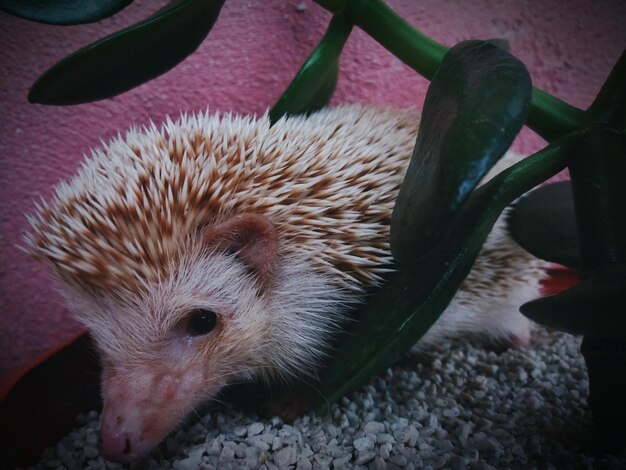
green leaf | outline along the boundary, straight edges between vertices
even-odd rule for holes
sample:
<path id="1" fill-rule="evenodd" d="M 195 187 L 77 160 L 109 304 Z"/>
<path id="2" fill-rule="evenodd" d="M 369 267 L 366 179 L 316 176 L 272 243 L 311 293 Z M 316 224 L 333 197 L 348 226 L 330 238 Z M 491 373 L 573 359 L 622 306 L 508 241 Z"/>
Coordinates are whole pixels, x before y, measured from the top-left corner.
<path id="1" fill-rule="evenodd" d="M 43 23 L 59 25 L 71 25 L 95 22 L 112 15 L 126 7 L 133 0 L 100 0 L 96 1 L 72 0 L 0 0 L 0 10 L 22 18 Z"/>
<path id="2" fill-rule="evenodd" d="M 588 109 L 586 113 L 587 119 L 595 124 L 610 126 L 620 130 L 626 130 L 626 50 L 625 50 L 612 70 L 593 103 Z"/>
<path id="3" fill-rule="evenodd" d="M 31 89 L 28 98 L 30 102 L 54 105 L 66 105 L 83 103 L 108 98 L 129 90 L 162 74 L 174 67 L 197 48 L 209 32 L 218 16 L 224 0 L 178 0 L 141 22 L 106 37 L 77 51 L 59 62 L 41 76 Z"/>
<path id="4" fill-rule="evenodd" d="M 597 337 L 626 339 L 626 316 L 624 312 L 626 308 L 626 265 L 614 265 L 598 270 L 588 278 L 568 289 L 555 295 L 545 297 L 523 304 L 519 311 L 532 320 L 545 326 L 573 334 Z"/>
<path id="5" fill-rule="evenodd" d="M 498 159 L 504 154 L 521 128 L 528 113 L 532 87 L 529 74 L 521 62 L 495 45 L 482 41 L 466 41 L 455 46 L 446 54 L 428 89 L 414 152 L 393 212 L 391 224 L 391 243 L 393 256 L 400 265 L 426 252 L 442 239 L 455 215 L 477 184 Z"/>
<path id="6" fill-rule="evenodd" d="M 501 38 L 492 38 L 490 39 L 486 39 L 485 41 L 498 47 L 504 51 L 510 53 L 510 44 L 507 39 Z"/>
<path id="7" fill-rule="evenodd" d="M 273 124 L 286 115 L 293 115 L 309 113 L 327 105 L 331 98 L 337 84 L 339 58 L 344 45 L 350 34 L 352 26 L 343 13 L 337 13 L 333 17 L 325 34 L 318 45 L 303 65 L 295 77 L 269 113 L 270 122 Z"/>
<path id="8" fill-rule="evenodd" d="M 331 403 L 350 391 L 360 386 L 398 361 L 432 325 L 447 306 L 471 268 L 487 236 L 502 210 L 512 201 L 536 185 L 563 169 L 569 160 L 562 148 L 574 138 L 572 134 L 558 140 L 542 151 L 509 168 L 475 191 L 453 221 L 444 240 L 409 268 L 403 268 L 389 277 L 386 283 L 354 317 L 358 320 L 355 327 L 339 340 L 337 350 L 330 365 L 323 375 L 320 390 L 322 398 L 317 408 L 322 411 Z"/>
<path id="9" fill-rule="evenodd" d="M 536 257 L 576 269 L 580 268 L 580 258 L 577 240 L 577 230 L 571 182 L 566 181 L 546 185 L 536 189 L 523 197 L 511 210 L 508 221 L 509 229 L 512 236 L 520 246 Z"/>

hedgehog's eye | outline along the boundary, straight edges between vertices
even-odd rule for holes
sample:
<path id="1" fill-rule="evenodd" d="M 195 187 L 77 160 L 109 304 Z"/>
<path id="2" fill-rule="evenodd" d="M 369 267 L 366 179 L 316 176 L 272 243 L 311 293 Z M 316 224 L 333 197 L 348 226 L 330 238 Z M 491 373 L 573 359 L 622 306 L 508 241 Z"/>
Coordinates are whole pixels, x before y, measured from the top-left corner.
<path id="1" fill-rule="evenodd" d="M 187 333 L 192 336 L 198 336 L 207 334 L 213 330 L 217 322 L 217 316 L 213 311 L 205 309 L 195 309 L 190 315 L 187 324 Z"/>

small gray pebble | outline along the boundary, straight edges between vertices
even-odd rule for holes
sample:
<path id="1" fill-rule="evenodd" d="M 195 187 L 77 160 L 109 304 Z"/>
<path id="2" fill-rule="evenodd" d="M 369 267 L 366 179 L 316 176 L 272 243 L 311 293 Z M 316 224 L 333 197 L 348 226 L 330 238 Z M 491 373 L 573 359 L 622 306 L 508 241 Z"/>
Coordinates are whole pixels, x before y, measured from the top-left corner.
<path id="1" fill-rule="evenodd" d="M 87 444 L 93 446 L 97 446 L 99 439 L 98 434 L 95 432 L 88 432 L 86 436 L 86 440 L 85 440 Z"/>
<path id="2" fill-rule="evenodd" d="M 176 470 L 193 470 L 199 468 L 200 464 L 202 460 L 204 448 L 198 447 L 189 452 L 187 458 L 180 460 L 173 465 Z"/>
<path id="3" fill-rule="evenodd" d="M 297 463 L 296 468 L 298 470 L 311 470 L 313 466 L 312 465 L 309 459 L 301 456 Z"/>
<path id="4" fill-rule="evenodd" d="M 315 462 L 321 466 L 323 468 L 328 468 L 331 462 L 332 462 L 332 458 L 328 455 L 322 454 L 314 454 L 313 458 Z"/>
<path id="5" fill-rule="evenodd" d="M 376 454 L 376 452 L 372 450 L 368 450 L 361 452 L 357 452 L 357 456 L 355 462 L 357 465 L 361 465 L 366 463 L 375 458 Z"/>
<path id="6" fill-rule="evenodd" d="M 274 437 L 272 441 L 271 446 L 272 451 L 276 451 L 282 448 L 283 446 L 283 441 L 277 436 L 275 437 Z"/>
<path id="7" fill-rule="evenodd" d="M 381 433 L 377 435 L 377 442 L 378 444 L 391 443 L 395 443 L 395 441 L 394 437 L 390 434 L 385 433 Z"/>
<path id="8" fill-rule="evenodd" d="M 245 441 L 248 445 L 251 445 L 261 450 L 269 450 L 270 446 L 262 437 L 257 435 L 258 436 L 254 436 L 246 438 Z"/>
<path id="9" fill-rule="evenodd" d="M 263 423 L 258 422 L 254 422 L 256 423 L 251 424 L 248 429 L 248 435 L 253 436 L 254 436 L 261 433 L 264 429 L 264 427 Z"/>
<path id="10" fill-rule="evenodd" d="M 285 466 L 294 464 L 297 460 L 298 456 L 296 448 L 292 446 L 288 446 L 283 448 L 274 454 L 274 458 L 273 459 L 276 464 L 280 466 Z"/>
<path id="11" fill-rule="evenodd" d="M 99 454 L 98 450 L 96 447 L 88 446 L 84 448 L 83 452 L 86 458 L 91 459 L 95 459 Z"/>
<path id="12" fill-rule="evenodd" d="M 409 438 L 408 429 L 404 428 L 405 429 L 401 429 L 394 431 L 393 436 L 395 438 L 396 442 L 403 444 L 407 442 L 408 442 Z"/>
<path id="13" fill-rule="evenodd" d="M 347 463 L 351 460 L 352 456 L 349 454 L 339 458 L 335 458 L 333 461 L 333 468 L 337 469 L 341 469 L 346 467 Z"/>
<path id="14" fill-rule="evenodd" d="M 381 433 L 385 432 L 385 425 L 382 423 L 374 421 L 369 421 L 371 422 L 366 423 L 364 427 L 363 428 L 366 433 L 380 434 Z"/>
<path id="15" fill-rule="evenodd" d="M 364 437 L 362 438 L 356 439 L 353 444 L 355 449 L 358 451 L 363 451 L 371 449 L 375 448 L 374 447 L 374 442 L 368 437 Z"/>
<path id="16" fill-rule="evenodd" d="M 211 440 L 211 444 L 207 449 L 207 454 L 213 456 L 219 456 L 221 452 L 222 448 L 222 444 L 216 439 Z"/>

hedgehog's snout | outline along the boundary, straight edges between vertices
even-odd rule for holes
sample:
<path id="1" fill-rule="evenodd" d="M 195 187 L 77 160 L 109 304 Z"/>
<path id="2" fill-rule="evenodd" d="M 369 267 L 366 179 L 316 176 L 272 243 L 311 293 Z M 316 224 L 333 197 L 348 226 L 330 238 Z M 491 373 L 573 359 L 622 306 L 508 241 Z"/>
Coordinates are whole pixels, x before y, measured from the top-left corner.
<path id="1" fill-rule="evenodd" d="M 134 457 L 135 453 L 130 441 L 128 433 L 119 431 L 114 428 L 108 427 L 102 429 L 100 441 L 100 451 L 105 458 L 109 460 L 124 462 L 130 462 Z M 121 420 L 121 417 L 117 417 L 117 420 Z"/>
<path id="2" fill-rule="evenodd" d="M 212 383 L 202 372 L 202 368 L 187 363 L 184 368 L 164 365 L 156 366 L 134 367 L 132 373 L 105 372 L 102 384 L 102 390 L 104 401 L 100 438 L 100 448 L 103 456 L 109 460 L 119 462 L 129 462 L 149 453 L 187 413 L 198 404 L 199 392 L 207 388 L 209 393 L 216 393 L 217 390 L 211 390 Z M 215 388 L 221 388 L 219 383 L 214 383 Z"/>

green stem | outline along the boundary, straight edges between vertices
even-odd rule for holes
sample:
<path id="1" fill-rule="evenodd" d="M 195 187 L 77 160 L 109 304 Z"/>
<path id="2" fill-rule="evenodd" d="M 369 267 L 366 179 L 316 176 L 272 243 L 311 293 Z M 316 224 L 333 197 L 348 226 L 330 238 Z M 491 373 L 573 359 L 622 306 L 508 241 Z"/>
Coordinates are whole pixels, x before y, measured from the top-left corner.
<path id="1" fill-rule="evenodd" d="M 357 25 L 389 51 L 409 66 L 429 80 L 433 77 L 448 49 L 447 47 L 429 38 L 415 29 L 392 10 L 381 0 L 361 0 L 357 1 L 348 1 L 346 7 L 348 15 L 353 24 Z"/>
<path id="2" fill-rule="evenodd" d="M 601 267 L 617 263 L 626 264 L 626 189 L 624 183 L 626 176 L 626 134 L 612 129 L 594 126 L 584 133 L 572 150 L 572 158 L 569 167 L 573 190 L 578 231 L 579 248 L 583 273 L 587 273 Z"/>
<path id="3" fill-rule="evenodd" d="M 344 7 L 351 21 L 362 29 L 389 51 L 418 73 L 430 80 L 438 68 L 448 48 L 424 35 L 415 29 L 392 10 L 381 0 L 315 0 L 323 7 L 333 11 Z M 547 140 L 553 140 L 578 127 L 583 120 L 583 111 L 560 100 L 537 88 L 533 88 L 531 106 L 526 125 Z"/>
<path id="4" fill-rule="evenodd" d="M 559 99 L 540 89 L 533 87 L 530 109 L 526 124 L 529 127 L 547 141 L 551 141 L 561 136 L 578 128 L 583 121 L 584 115 L 584 111 L 569 104 Z"/>

